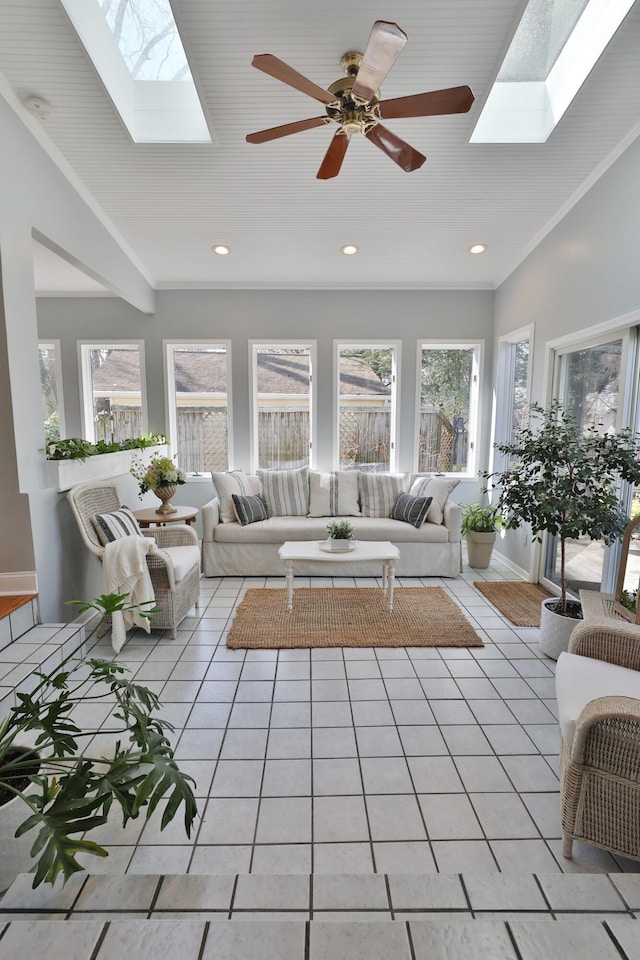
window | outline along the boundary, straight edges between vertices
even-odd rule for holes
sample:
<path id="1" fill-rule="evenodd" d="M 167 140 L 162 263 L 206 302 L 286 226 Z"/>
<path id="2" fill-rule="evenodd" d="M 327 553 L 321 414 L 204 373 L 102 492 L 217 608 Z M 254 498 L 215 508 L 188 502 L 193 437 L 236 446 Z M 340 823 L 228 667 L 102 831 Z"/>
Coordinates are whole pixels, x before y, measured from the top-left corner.
<path id="1" fill-rule="evenodd" d="M 423 343 L 420 347 L 418 442 L 418 471 L 475 475 L 476 434 L 480 344 Z"/>
<path id="2" fill-rule="evenodd" d="M 146 399 L 144 394 L 143 359 L 143 344 L 139 341 L 118 344 L 98 343 L 80 343 L 80 354 L 84 436 L 91 441 L 121 442 L 126 439 L 144 434 L 147 430 Z"/>
<path id="3" fill-rule="evenodd" d="M 180 344 L 166 344 L 169 429 L 173 452 L 180 467 L 188 473 L 200 473 L 206 471 L 225 471 L 229 469 L 229 345 L 222 343 L 184 343 Z"/>
<path id="4" fill-rule="evenodd" d="M 313 407 L 312 343 L 295 344 L 271 343 L 267 344 L 252 344 L 253 394 L 253 455 L 255 468 L 268 469 L 296 468 L 311 464 L 314 426 Z"/>
<path id="5" fill-rule="evenodd" d="M 53 341 L 39 344 L 39 360 L 45 441 L 49 442 L 65 437 L 61 366 L 60 361 L 60 341 Z"/>
<path id="6" fill-rule="evenodd" d="M 559 400 L 582 428 L 594 427 L 602 432 L 618 430 L 626 426 L 638 428 L 640 421 L 639 371 L 640 367 L 640 326 L 622 326 L 615 322 L 602 325 L 590 339 L 581 342 L 569 336 L 549 343 L 552 365 L 552 396 Z M 585 536 L 566 543 L 566 569 L 569 588 L 575 592 L 583 588 L 613 592 L 620 560 L 620 541 L 608 547 L 600 541 L 592 541 Z M 542 582 L 548 581 L 547 585 L 558 584 L 559 546 L 556 538 L 548 536 L 541 554 Z M 637 494 L 630 485 L 622 483 L 620 490 L 620 502 L 625 515 L 632 515 L 638 504 L 634 499 Z M 635 590 L 640 564 L 631 551 L 626 573 L 629 586 L 635 574 Z"/>
<path id="7" fill-rule="evenodd" d="M 512 443 L 518 432 L 528 424 L 530 397 L 530 368 L 532 357 L 533 327 L 527 327 L 500 337 L 499 344 L 495 417 L 495 439 L 497 443 Z"/>
<path id="8" fill-rule="evenodd" d="M 211 139 L 169 0 L 60 0 L 68 15 L 122 121 L 134 142 L 210 142 Z"/>
<path id="9" fill-rule="evenodd" d="M 398 345 L 385 343 L 361 344 L 339 343 L 337 347 L 338 414 L 337 419 L 337 459 L 341 469 L 358 469 L 370 471 L 390 471 L 396 468 L 395 444 L 396 424 L 396 379 Z"/>

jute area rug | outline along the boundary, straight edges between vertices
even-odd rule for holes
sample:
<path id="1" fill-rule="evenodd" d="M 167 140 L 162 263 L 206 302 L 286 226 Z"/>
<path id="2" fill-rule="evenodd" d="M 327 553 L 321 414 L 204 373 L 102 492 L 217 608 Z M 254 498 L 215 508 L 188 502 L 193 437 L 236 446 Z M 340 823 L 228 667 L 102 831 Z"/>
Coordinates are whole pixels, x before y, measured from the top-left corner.
<path id="1" fill-rule="evenodd" d="M 553 595 L 538 584 L 529 583 L 520 581 L 474 581 L 474 585 L 514 626 L 540 626 L 540 609 L 542 601 Z"/>
<path id="2" fill-rule="evenodd" d="M 249 589 L 237 609 L 227 642 L 229 648 L 266 648 L 438 646 L 446 647 L 483 646 L 482 641 L 466 619 L 457 605 L 440 587 L 424 588 L 405 587 L 394 590 L 394 610 L 389 613 L 384 595 L 379 588 L 303 588 L 294 590 L 293 612 L 288 613 L 286 607 L 286 589 Z"/>

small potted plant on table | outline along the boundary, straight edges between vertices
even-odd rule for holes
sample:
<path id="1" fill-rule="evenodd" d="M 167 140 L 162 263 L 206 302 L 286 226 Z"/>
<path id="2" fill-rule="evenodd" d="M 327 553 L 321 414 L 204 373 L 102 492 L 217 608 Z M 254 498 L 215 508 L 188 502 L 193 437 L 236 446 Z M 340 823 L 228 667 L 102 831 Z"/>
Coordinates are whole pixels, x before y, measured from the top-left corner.
<path id="1" fill-rule="evenodd" d="M 327 529 L 329 537 L 326 548 L 332 552 L 346 552 L 353 549 L 355 545 L 354 531 L 350 522 L 345 520 L 341 521 L 334 521 L 328 524 Z"/>

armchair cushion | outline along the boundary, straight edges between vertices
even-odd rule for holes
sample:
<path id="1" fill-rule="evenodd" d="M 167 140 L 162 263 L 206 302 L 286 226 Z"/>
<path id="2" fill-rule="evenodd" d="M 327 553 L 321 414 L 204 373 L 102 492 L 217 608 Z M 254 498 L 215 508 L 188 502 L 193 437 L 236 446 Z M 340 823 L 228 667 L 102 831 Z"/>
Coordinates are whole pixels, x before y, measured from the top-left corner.
<path id="1" fill-rule="evenodd" d="M 97 514 L 92 518 L 99 540 L 103 546 L 123 537 L 133 535 L 142 536 L 141 528 L 131 510 L 127 506 L 123 505 L 117 510 L 109 513 Z"/>
<path id="2" fill-rule="evenodd" d="M 179 546 L 175 547 L 167 547 L 163 548 L 163 552 L 169 557 L 173 565 L 174 575 L 176 583 L 178 583 L 197 566 L 199 569 L 200 563 L 200 549 L 196 546 Z"/>
<path id="3" fill-rule="evenodd" d="M 574 654 L 564 652 L 558 657 L 556 673 L 556 686 L 559 715 L 559 723 L 563 739 L 568 748 L 572 746 L 577 722 L 583 709 L 590 701 L 608 696 L 621 696 L 640 699 L 640 672 L 613 664 Z"/>

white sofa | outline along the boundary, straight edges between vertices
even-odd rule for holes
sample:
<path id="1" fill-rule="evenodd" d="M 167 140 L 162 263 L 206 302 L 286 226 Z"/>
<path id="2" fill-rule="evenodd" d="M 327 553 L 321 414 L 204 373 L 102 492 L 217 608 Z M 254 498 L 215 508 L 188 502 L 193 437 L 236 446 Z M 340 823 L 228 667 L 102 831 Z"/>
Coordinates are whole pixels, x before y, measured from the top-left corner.
<path id="1" fill-rule="evenodd" d="M 202 507 L 203 538 L 201 546 L 204 576 L 274 576 L 283 573 L 283 564 L 278 555 L 278 549 L 286 541 L 323 540 L 327 538 L 327 526 L 333 517 L 276 516 L 243 526 L 236 522 L 220 522 L 220 500 L 216 496 Z M 354 516 L 342 517 L 352 524 L 356 540 L 389 541 L 398 547 L 400 554 L 396 569 L 396 576 L 426 577 L 457 577 L 461 570 L 461 507 L 449 498 L 444 505 L 442 524 L 426 522 L 418 530 L 410 523 L 385 517 Z M 311 576 L 375 576 L 377 565 L 370 562 L 352 562 L 346 567 L 340 563 L 333 564 L 329 561 L 296 564 L 296 574 Z"/>

